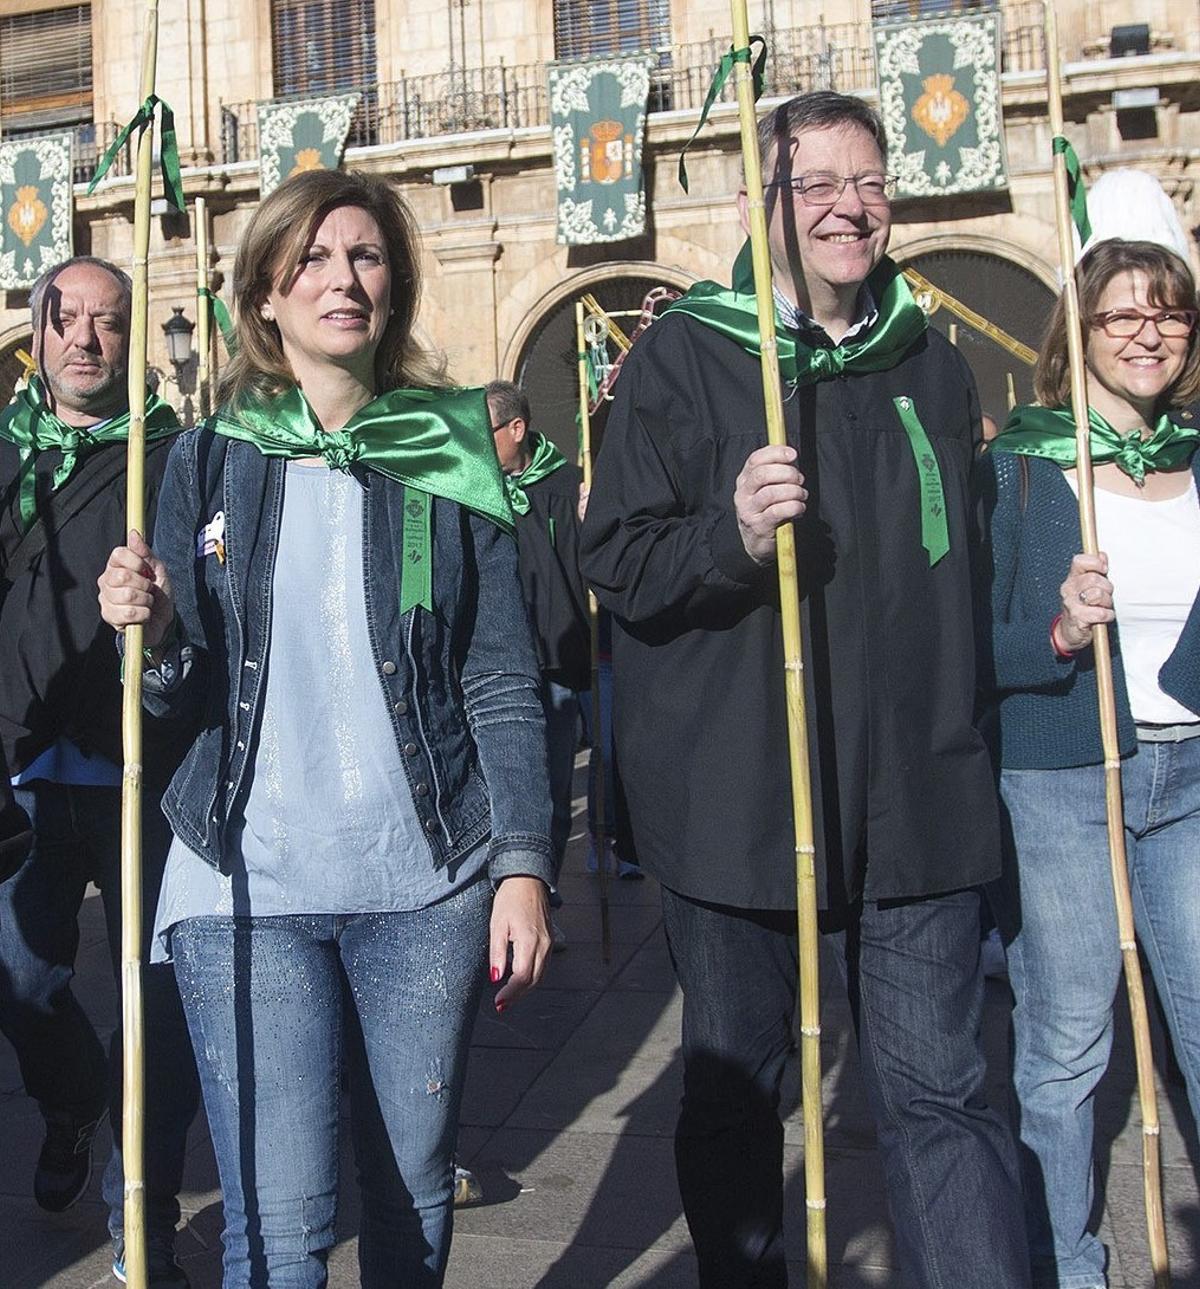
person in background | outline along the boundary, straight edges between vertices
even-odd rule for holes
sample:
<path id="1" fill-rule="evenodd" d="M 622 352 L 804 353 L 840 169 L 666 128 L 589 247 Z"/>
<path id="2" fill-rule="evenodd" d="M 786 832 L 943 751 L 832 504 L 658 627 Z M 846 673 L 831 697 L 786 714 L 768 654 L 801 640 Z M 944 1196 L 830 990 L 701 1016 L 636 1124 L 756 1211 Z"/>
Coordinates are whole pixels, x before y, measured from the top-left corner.
<path id="1" fill-rule="evenodd" d="M 24 863 L 0 885 L 0 1028 L 16 1050 L 26 1092 L 37 1101 L 47 1129 L 33 1180 L 36 1203 L 54 1213 L 71 1207 L 87 1189 L 95 1131 L 111 1108 L 114 1146 L 102 1183 L 117 1274 L 123 1274 L 123 1174 L 120 1150 L 121 1029 L 114 1030 L 107 1054 L 70 987 L 79 940 L 78 916 L 89 881 L 100 887 L 114 976 L 119 973 L 122 912 L 120 881 L 121 762 L 119 657 L 96 612 L 95 581 L 107 552 L 124 534 L 130 279 L 117 265 L 80 256 L 45 272 L 30 292 L 37 373 L 0 417 L 0 728 L 17 804 L 33 823 L 33 845 Z M 178 1289 L 188 1283 L 173 1254 L 188 1128 L 200 1101 L 191 1047 L 171 967 L 144 967 L 147 1098 L 145 1173 L 150 1278 L 153 1289 Z M 143 837 L 145 944 L 150 929 L 171 837 L 158 803 L 195 730 L 150 719 L 145 727 Z M 153 517 L 177 420 L 170 406 L 147 396 L 146 513 Z"/>
<path id="2" fill-rule="evenodd" d="M 1108 1256 L 1093 1223 L 1095 1090 L 1109 1062 L 1121 956 L 1109 865 L 1104 770 L 1092 643 L 1096 624 L 1110 623 L 1122 770 L 1125 836 L 1137 932 L 1165 1011 L 1194 1117 L 1200 1112 L 1200 893 L 1194 873 L 1200 846 L 1200 503 L 1197 499 L 1200 434 L 1187 407 L 1200 393 L 1196 289 L 1185 262 L 1160 244 L 1110 239 L 1092 244 L 1075 271 L 1085 341 L 1099 555 L 1082 555 L 1065 306 L 1060 298 L 1051 316 L 1035 375 L 1036 406 L 1017 407 L 978 465 L 978 485 L 985 530 L 977 568 L 981 672 L 1004 812 L 1005 868 L 989 893 L 1005 943 L 1014 999 L 1014 1091 L 1035 1286 L 1104 1289 Z"/>

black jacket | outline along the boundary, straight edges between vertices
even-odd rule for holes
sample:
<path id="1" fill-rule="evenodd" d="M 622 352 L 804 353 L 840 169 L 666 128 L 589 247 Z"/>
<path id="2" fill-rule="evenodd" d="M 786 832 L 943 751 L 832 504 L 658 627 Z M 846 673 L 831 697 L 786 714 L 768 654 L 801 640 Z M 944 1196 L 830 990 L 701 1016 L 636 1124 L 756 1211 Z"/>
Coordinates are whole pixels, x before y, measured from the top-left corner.
<path id="1" fill-rule="evenodd" d="M 100 619 L 96 583 L 112 548 L 125 540 L 125 444 L 105 445 L 86 455 L 68 483 L 51 495 L 49 481 L 63 456 L 57 448 L 40 452 L 36 464 L 38 517 L 27 532 L 22 531 L 19 508 L 18 448 L 0 439 L 0 739 L 11 773 L 21 772 L 60 737 L 66 737 L 87 754 L 99 753 L 118 764 L 122 762 L 120 665 L 112 629 Z M 161 790 L 173 773 L 190 739 L 188 730 L 149 718 L 144 723 L 144 760 L 147 784 Z M 152 525 L 157 497 L 172 437 L 148 443 L 145 471 L 148 531 Z"/>
<path id="2" fill-rule="evenodd" d="M 807 514 L 796 526 L 820 884 L 824 906 L 937 893 L 977 884 L 998 873 L 998 813 L 986 750 L 972 723 L 974 666 L 968 544 L 968 480 L 979 419 L 974 384 L 964 361 L 941 336 L 928 331 L 893 370 L 839 378 L 792 392 L 785 403 L 787 429 L 811 493 Z M 766 442 L 759 362 L 686 315 L 668 314 L 636 346 L 625 366 L 610 417 L 582 535 L 583 573 L 614 616 L 615 739 L 640 859 L 667 886 L 686 896 L 741 907 L 794 908 L 793 836 L 776 568 L 756 566 L 742 547 L 732 503 L 735 481 L 749 453 Z M 910 395 L 934 448 L 944 487 L 951 549 L 932 570 L 921 544 L 920 489 L 912 448 L 891 400 Z"/>
<path id="3" fill-rule="evenodd" d="M 525 490 L 531 506 L 528 514 L 516 518 L 521 583 L 534 635 L 542 674 L 577 691 L 587 689 L 590 682 L 590 633 L 586 590 L 579 567 L 579 525 L 577 515 L 578 494 L 582 476 L 578 467 L 567 463 Z"/>

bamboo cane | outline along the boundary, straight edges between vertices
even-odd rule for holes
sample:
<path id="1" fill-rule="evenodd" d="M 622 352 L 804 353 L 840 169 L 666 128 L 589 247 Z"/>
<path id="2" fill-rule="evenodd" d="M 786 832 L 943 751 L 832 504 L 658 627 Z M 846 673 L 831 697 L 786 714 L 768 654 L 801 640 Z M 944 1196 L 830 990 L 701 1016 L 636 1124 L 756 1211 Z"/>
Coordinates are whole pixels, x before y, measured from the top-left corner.
<path id="1" fill-rule="evenodd" d="M 950 343 L 957 348 L 958 344 L 958 325 L 954 322 L 948 323 L 947 333 L 947 337 Z"/>
<path id="2" fill-rule="evenodd" d="M 804 1113 L 808 1289 L 825 1289 L 827 1282 L 826 1210 L 821 1075 L 817 905 L 812 807 L 804 689 L 800 608 L 793 527 L 789 522 L 777 530 L 776 543 L 783 637 L 791 789 L 793 808 L 797 897 L 802 1088 Z M 739 61 L 734 65 L 750 226 L 768 440 L 772 445 L 785 445 L 786 437 L 776 340 L 770 256 L 750 65 Z M 731 0 L 734 49 L 747 49 L 750 42 L 746 0 Z"/>
<path id="3" fill-rule="evenodd" d="M 602 710 L 599 679 L 599 611 L 595 593 L 588 587 L 591 669 L 591 720 L 595 775 L 593 846 L 597 857 L 601 920 L 602 961 L 607 964 L 611 957 L 611 932 L 607 866 L 608 857 L 605 844 L 606 802 L 606 778 L 604 770 L 605 739 L 610 735 L 602 726 Z M 583 482 L 585 490 L 591 491 L 593 470 L 587 365 L 584 334 L 584 304 L 581 299 L 575 306 L 578 365 Z"/>
<path id="4" fill-rule="evenodd" d="M 141 966 L 142 952 L 142 723 L 141 719 L 143 627 L 139 624 L 126 627 L 122 727 L 123 749 L 121 867 L 122 942 L 121 956 L 123 1055 L 122 1156 L 124 1175 L 124 1212 L 125 1272 L 128 1289 L 147 1289 L 144 1150 L 145 1087 L 144 1082 L 144 1019 Z M 148 291 L 148 262 L 154 125 L 151 121 L 139 136 L 137 152 L 128 387 L 130 414 L 127 463 L 127 527 L 145 535 L 144 474 Z M 141 102 L 154 93 L 158 34 L 158 0 L 147 0 L 142 67 Z"/>
<path id="5" fill-rule="evenodd" d="M 1011 371 L 1006 373 L 1006 388 L 1007 406 L 1010 413 L 1016 405 L 1017 399 L 1014 374 Z"/>
<path id="6" fill-rule="evenodd" d="M 195 234 L 197 265 L 197 289 L 198 361 L 197 392 L 200 417 L 204 420 L 211 411 L 210 384 L 212 303 L 207 293 L 209 286 L 209 247 L 206 199 L 201 196 L 195 199 Z"/>
<path id="7" fill-rule="evenodd" d="M 1143 1138 L 1143 1187 L 1151 1262 L 1156 1289 L 1168 1289 L 1170 1282 L 1161 1183 L 1159 1122 L 1147 1008 L 1137 949 L 1125 847 L 1121 773 L 1110 643 L 1106 624 L 1093 627 L 1093 644 L 1105 771 L 1106 809 L 1111 872 L 1118 922 L 1118 929 L 1133 1030 Z M 1056 225 L 1064 288 L 1072 403 L 1076 429 L 1078 493 L 1083 550 L 1090 555 L 1098 552 L 1088 420 L 1088 400 L 1081 319 L 1073 265 L 1075 258 L 1065 156 L 1055 153 L 1053 164 Z M 1053 136 L 1064 134 L 1060 58 L 1054 0 L 1048 0 L 1043 6 L 1050 124 Z"/>

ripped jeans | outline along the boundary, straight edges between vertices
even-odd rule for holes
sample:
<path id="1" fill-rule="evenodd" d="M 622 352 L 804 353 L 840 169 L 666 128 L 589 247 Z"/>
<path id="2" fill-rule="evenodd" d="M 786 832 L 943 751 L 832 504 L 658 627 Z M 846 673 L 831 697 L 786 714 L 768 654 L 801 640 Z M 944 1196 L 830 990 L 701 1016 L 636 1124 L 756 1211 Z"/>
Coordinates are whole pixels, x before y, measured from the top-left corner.
<path id="1" fill-rule="evenodd" d="M 192 918 L 177 925 L 171 935 L 176 973 L 196 1054 L 223 1194 L 225 1219 L 223 1289 L 324 1289 L 328 1251 L 335 1242 L 340 1071 L 344 1051 L 349 1076 L 353 1145 L 361 1188 L 360 1281 L 364 1289 L 401 1285 L 409 1289 L 434 1289 L 443 1283 L 452 1230 L 453 1153 L 471 1029 L 485 979 L 491 888 L 484 878 L 436 905 L 418 911 L 380 914 Z"/>

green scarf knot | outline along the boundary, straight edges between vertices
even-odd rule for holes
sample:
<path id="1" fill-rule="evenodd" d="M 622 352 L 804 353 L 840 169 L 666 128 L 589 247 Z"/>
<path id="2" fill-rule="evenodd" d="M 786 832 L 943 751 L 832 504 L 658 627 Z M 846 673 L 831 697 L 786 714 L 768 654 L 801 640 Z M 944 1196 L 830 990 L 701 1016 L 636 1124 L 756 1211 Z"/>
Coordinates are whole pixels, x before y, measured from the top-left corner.
<path id="1" fill-rule="evenodd" d="M 478 388 L 390 390 L 357 411 L 339 431 L 325 431 L 301 391 L 295 385 L 279 396 L 221 410 L 208 422 L 215 433 L 249 443 L 263 455 L 294 459 L 321 456 L 330 468 L 346 471 L 355 463 L 404 485 L 406 491 L 401 594 L 401 612 L 416 604 L 432 609 L 430 496 L 441 496 L 483 516 L 510 534 L 515 530 L 512 512 L 497 459 L 484 392 Z"/>
<path id="2" fill-rule="evenodd" d="M 523 516 L 529 512 L 530 504 L 526 490 L 566 464 L 566 459 L 552 442 L 538 432 L 531 435 L 534 445 L 531 463 L 518 475 L 504 474 L 504 481 L 509 500 L 514 512 Z"/>
<path id="3" fill-rule="evenodd" d="M 19 449 L 19 503 L 22 527 L 27 530 L 37 517 L 35 461 L 39 452 L 57 448 L 64 456 L 51 477 L 51 493 L 56 492 L 68 482 L 84 458 L 98 447 L 128 441 L 129 410 L 94 427 L 83 428 L 67 425 L 49 408 L 42 379 L 35 374 L 10 405 L 0 413 L 0 437 Z M 174 409 L 147 390 L 145 413 L 145 436 L 148 443 L 174 433 L 180 428 Z"/>
<path id="4" fill-rule="evenodd" d="M 1090 453 L 1094 464 L 1114 463 L 1138 484 L 1143 485 L 1147 472 L 1175 469 L 1187 463 L 1200 442 L 1200 428 L 1178 425 L 1165 414 L 1157 420 L 1149 437 L 1144 438 L 1138 429 L 1123 433 L 1116 429 L 1090 405 L 1088 411 Z M 1027 405 L 1014 408 L 1001 433 L 991 442 L 990 451 L 1038 457 L 1056 462 L 1064 469 L 1074 468 L 1077 459 L 1074 415 L 1068 407 L 1048 408 Z"/>

